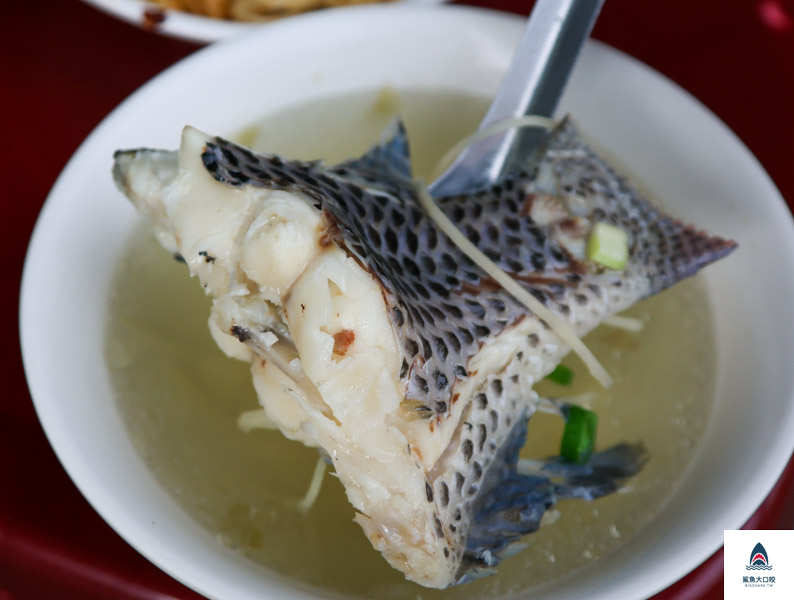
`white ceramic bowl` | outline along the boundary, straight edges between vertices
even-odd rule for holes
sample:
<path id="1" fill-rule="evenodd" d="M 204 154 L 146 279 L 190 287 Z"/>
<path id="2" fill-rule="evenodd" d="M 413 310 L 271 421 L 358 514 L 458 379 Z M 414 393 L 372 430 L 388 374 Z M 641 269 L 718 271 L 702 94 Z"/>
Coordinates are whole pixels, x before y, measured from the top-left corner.
<path id="1" fill-rule="evenodd" d="M 190 13 L 172 10 L 165 10 L 165 18 L 162 22 L 155 25 L 155 31 L 162 34 L 197 42 L 212 42 L 239 35 L 263 26 L 263 23 L 252 23 L 212 18 Z M 147 20 L 144 13 L 149 9 L 157 8 L 156 4 L 142 0 L 83 0 L 97 8 L 122 20 L 137 26 L 144 26 Z M 449 0 L 398 0 L 412 4 L 437 4 Z"/>
<path id="2" fill-rule="evenodd" d="M 392 6 L 329 11 L 275 23 L 262 32 L 200 51 L 154 79 L 117 108 L 86 140 L 59 177 L 36 225 L 25 267 L 21 304 L 21 335 L 26 372 L 39 416 L 54 449 L 77 486 L 108 523 L 145 556 L 178 579 L 211 598 L 243 600 L 309 597 L 289 582 L 262 570 L 217 544 L 162 491 L 130 444 L 115 404 L 102 350 L 108 291 L 118 256 L 138 219 L 114 187 L 109 174 L 114 150 L 121 147 L 175 147 L 185 122 L 218 134 L 237 130 L 255 118 L 304 100 L 379 87 L 449 89 L 481 95 L 494 92 L 524 26 L 520 19 L 471 9 Z M 671 500 L 652 523 L 595 568 L 573 576 L 543 594 L 545 598 L 645 598 L 675 581 L 721 547 L 723 530 L 739 528 L 757 508 L 779 476 L 794 447 L 794 372 L 792 368 L 794 285 L 794 231 L 790 214 L 773 184 L 752 155 L 724 125 L 685 92 L 645 66 L 601 44 L 587 46 L 565 97 L 563 110 L 571 111 L 594 139 L 678 215 L 740 242 L 740 251 L 704 271 L 715 318 L 718 356 L 716 404 L 697 458 Z"/>

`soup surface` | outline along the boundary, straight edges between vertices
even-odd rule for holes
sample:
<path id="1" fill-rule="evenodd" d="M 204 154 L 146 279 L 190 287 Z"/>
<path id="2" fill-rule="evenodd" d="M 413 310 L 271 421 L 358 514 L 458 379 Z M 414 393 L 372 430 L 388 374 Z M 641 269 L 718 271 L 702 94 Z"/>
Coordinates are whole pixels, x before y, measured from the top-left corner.
<path id="1" fill-rule="evenodd" d="M 576 372 L 572 386 L 564 387 L 545 380 L 537 389 L 552 398 L 579 395 L 599 415 L 598 449 L 624 440 L 644 442 L 651 460 L 620 492 L 593 502 L 562 501 L 551 515 L 553 523 L 527 538 L 529 548 L 503 562 L 497 575 L 444 591 L 429 590 L 404 580 L 400 573 L 391 569 L 360 532 L 339 481 L 327 475 L 315 504 L 304 516 L 295 506 L 307 491 L 318 457 L 317 452 L 284 438 L 278 431 L 257 430 L 245 434 L 236 426 L 239 414 L 258 407 L 247 364 L 226 358 L 212 341 L 207 328 L 210 302 L 182 264 L 175 261 L 141 225 L 130 241 L 118 268 L 110 303 L 106 350 L 118 401 L 132 442 L 155 476 L 183 508 L 222 543 L 235 548 L 250 559 L 324 595 L 380 599 L 491 598 L 539 589 L 578 569 L 587 568 L 649 522 L 668 499 L 695 453 L 712 403 L 715 362 L 712 345 L 711 319 L 703 284 L 696 276 L 624 313 L 645 323 L 642 332 L 633 333 L 603 325 L 584 339 L 616 381 L 610 390 L 600 389 L 573 355 L 563 361 Z M 302 159 L 325 158 L 330 164 L 359 154 L 380 137 L 395 112 L 402 114 L 409 133 L 416 175 L 427 178 L 443 152 L 477 125 L 488 105 L 485 99 L 449 94 L 382 90 L 378 93 L 347 96 L 289 109 L 231 137 L 256 149 Z M 556 455 L 564 423 L 558 417 L 538 413 L 531 419 L 524 457 Z"/>

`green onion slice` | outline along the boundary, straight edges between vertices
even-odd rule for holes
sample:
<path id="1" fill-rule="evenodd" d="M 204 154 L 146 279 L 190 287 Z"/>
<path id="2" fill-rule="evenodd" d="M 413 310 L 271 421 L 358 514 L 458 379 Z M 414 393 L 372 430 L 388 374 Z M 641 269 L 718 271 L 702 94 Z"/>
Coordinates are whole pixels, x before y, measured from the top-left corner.
<path id="1" fill-rule="evenodd" d="M 595 412 L 574 405 L 570 407 L 562 438 L 560 454 L 566 460 L 580 464 L 586 463 L 592 454 L 595 442 L 598 418 Z"/>
<path id="2" fill-rule="evenodd" d="M 568 367 L 559 364 L 553 371 L 546 376 L 546 378 L 560 385 L 567 386 L 571 385 L 574 377 L 574 371 Z"/>
<path id="3" fill-rule="evenodd" d="M 628 236 L 625 231 L 608 223 L 598 222 L 594 226 L 588 241 L 587 250 L 588 257 L 595 262 L 613 270 L 621 270 L 625 268 L 628 261 L 629 253 Z"/>

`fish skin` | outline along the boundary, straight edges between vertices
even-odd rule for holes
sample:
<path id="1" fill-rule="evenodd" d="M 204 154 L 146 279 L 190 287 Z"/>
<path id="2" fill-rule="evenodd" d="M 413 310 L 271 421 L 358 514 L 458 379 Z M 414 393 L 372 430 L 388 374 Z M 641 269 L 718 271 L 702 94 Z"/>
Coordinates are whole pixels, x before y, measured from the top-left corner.
<path id="1" fill-rule="evenodd" d="M 530 312 L 484 273 L 426 217 L 419 204 L 410 174 L 406 131 L 398 121 L 384 135 L 384 141 L 361 158 L 329 168 L 319 163 L 302 163 L 253 153 L 217 137 L 201 155 L 205 166 L 216 180 L 233 186 L 248 185 L 287 190 L 309 196 L 331 224 L 332 239 L 371 272 L 383 284 L 392 320 L 404 347 L 401 376 L 408 384 L 406 399 L 428 420 L 434 419 L 449 434 L 423 462 L 427 469 L 437 460 L 461 414 L 452 408 L 455 382 L 467 380 L 472 358 L 502 333 L 526 317 Z M 530 292 L 583 336 L 602 320 L 667 287 L 732 251 L 735 243 L 704 234 L 660 212 L 608 166 L 583 140 L 568 118 L 557 127 L 522 170 L 471 194 L 438 199 L 439 206 L 467 237 L 496 264 L 526 285 Z M 629 233 L 630 259 L 624 271 L 595 270 L 557 240 L 568 231 L 587 231 L 597 219 L 617 226 Z M 532 218 L 533 202 L 551 204 L 563 198 L 546 224 Z"/>
<path id="2" fill-rule="evenodd" d="M 644 456 L 642 448 L 623 446 L 593 455 L 590 477 L 551 458 L 547 470 L 529 477 L 515 473 L 516 454 L 525 433 L 521 426 L 536 410 L 539 399 L 531 387 L 556 366 L 568 349 L 552 330 L 494 282 L 436 228 L 419 207 L 411 174 L 405 129 L 397 122 L 379 145 L 360 158 L 333 167 L 258 154 L 219 138 L 207 138 L 200 152 L 201 165 L 215 181 L 231 189 L 280 190 L 301 198 L 322 216 L 325 242 L 339 248 L 381 287 L 385 309 L 399 345 L 401 364 L 396 375 L 404 389 L 403 410 L 392 416 L 408 443 L 405 455 L 394 460 L 414 464 L 423 474 L 410 480 L 423 489 L 404 490 L 416 509 L 418 522 L 386 527 L 387 513 L 370 514 L 382 506 L 351 497 L 355 476 L 341 472 L 344 465 L 336 460 L 338 449 L 280 428 L 289 436 L 324 448 L 332 458 L 358 514 L 356 520 L 390 563 L 420 584 L 437 588 L 463 582 L 495 565 L 509 544 L 538 527 L 543 514 L 560 497 L 593 498 L 610 492 L 640 468 Z M 475 245 L 582 336 L 603 319 L 668 286 L 732 251 L 736 245 L 686 226 L 657 211 L 588 147 L 568 119 L 557 127 L 523 169 L 480 191 L 438 200 L 440 207 Z M 139 182 L 155 180 L 168 153 L 136 150 L 117 153 L 116 183 L 158 227 L 165 227 L 158 201 L 163 192 Z M 593 266 L 583 254 L 583 240 L 595 220 L 610 222 L 629 233 L 630 259 L 626 269 L 618 273 Z M 221 310 L 224 325 L 258 356 L 267 356 L 267 343 L 259 330 L 290 340 L 277 315 L 247 313 L 238 306 Z M 516 502 L 502 505 L 491 500 L 511 489 Z M 183 252 L 193 273 L 210 267 Z M 598 467 L 606 455 L 617 462 L 612 471 Z M 503 525 L 518 513 L 521 517 L 512 529 Z M 161 241 L 175 238 L 168 231 L 158 233 Z"/>

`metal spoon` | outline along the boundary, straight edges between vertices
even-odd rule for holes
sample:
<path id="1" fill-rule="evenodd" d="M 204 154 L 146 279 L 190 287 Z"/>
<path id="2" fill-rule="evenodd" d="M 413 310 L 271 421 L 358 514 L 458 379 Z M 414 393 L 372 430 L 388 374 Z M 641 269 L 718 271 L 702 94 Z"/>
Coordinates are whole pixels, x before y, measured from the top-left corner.
<path id="1" fill-rule="evenodd" d="M 499 121 L 530 114 L 548 117 L 552 116 L 582 47 L 589 36 L 604 0 L 537 0 L 512 62 L 492 104 L 480 126 L 481 130 Z M 545 135 L 546 131 L 535 128 L 521 128 L 494 135 L 466 148 L 453 163 L 428 189 L 434 197 L 444 197 L 479 188 L 492 183 L 524 161 Z"/>

